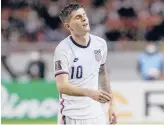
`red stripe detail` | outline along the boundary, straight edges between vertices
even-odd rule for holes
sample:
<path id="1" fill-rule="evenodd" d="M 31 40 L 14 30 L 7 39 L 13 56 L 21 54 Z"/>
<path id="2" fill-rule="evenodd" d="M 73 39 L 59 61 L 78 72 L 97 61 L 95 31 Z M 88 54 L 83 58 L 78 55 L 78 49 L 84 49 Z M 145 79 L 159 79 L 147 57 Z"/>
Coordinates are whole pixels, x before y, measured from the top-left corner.
<path id="1" fill-rule="evenodd" d="M 62 100 L 60 103 L 61 107 L 62 106 L 60 110 L 61 115 L 64 108 L 64 104 L 63 106 L 64 100 L 62 97 L 62 93 L 61 96 L 60 96 Z"/>
<path id="2" fill-rule="evenodd" d="M 58 75 L 63 74 L 68 74 L 68 72 L 60 72 L 58 73 L 57 74 L 56 72 L 55 77 Z"/>

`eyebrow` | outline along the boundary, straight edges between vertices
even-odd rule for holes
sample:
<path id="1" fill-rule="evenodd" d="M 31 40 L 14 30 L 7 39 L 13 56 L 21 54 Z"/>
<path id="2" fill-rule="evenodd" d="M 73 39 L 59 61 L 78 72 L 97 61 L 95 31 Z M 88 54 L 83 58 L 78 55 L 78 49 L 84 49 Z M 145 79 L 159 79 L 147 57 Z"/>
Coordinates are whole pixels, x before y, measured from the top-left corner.
<path id="1" fill-rule="evenodd" d="M 79 16 L 86 14 L 87 13 L 82 13 L 84 14 L 79 14 L 75 16 L 75 19 L 78 15 Z"/>
<path id="2" fill-rule="evenodd" d="M 81 14 L 79 14 L 74 17 L 76 18 L 77 16 L 81 16 Z"/>

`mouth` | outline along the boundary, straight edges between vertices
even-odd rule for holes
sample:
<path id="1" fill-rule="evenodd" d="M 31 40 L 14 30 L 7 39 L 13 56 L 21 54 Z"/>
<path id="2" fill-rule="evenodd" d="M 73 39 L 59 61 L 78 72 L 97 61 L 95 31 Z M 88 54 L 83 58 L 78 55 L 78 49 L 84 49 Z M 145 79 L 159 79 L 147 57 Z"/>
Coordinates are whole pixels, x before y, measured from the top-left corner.
<path id="1" fill-rule="evenodd" d="M 82 26 L 85 27 L 89 26 L 88 25 L 88 23 L 86 23 Z"/>

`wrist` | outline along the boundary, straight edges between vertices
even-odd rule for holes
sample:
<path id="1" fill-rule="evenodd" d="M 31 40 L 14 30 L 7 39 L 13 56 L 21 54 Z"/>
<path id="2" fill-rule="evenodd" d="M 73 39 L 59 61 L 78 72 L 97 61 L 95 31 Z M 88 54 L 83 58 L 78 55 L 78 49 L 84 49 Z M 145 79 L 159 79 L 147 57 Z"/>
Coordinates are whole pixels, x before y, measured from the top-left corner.
<path id="1" fill-rule="evenodd" d="M 89 89 L 85 89 L 84 96 L 86 96 L 90 97 L 90 95 L 91 91 Z"/>
<path id="2" fill-rule="evenodd" d="M 109 103 L 109 104 L 112 108 L 115 104 L 113 96 L 112 97 L 112 98 L 110 102 Z"/>

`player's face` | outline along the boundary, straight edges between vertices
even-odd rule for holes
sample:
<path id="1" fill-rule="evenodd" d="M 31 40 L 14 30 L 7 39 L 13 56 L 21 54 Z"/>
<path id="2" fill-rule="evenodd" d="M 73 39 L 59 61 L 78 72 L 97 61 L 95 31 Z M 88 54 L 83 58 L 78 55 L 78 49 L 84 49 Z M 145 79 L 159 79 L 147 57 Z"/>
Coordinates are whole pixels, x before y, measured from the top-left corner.
<path id="1" fill-rule="evenodd" d="M 70 16 L 70 19 L 68 23 L 69 27 L 67 28 L 72 32 L 77 35 L 83 35 L 90 31 L 90 28 L 88 18 L 84 9 L 82 8 L 81 8 L 77 10 L 72 12 Z"/>

